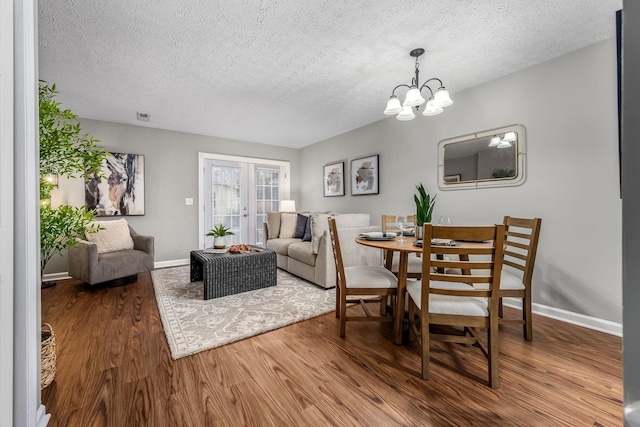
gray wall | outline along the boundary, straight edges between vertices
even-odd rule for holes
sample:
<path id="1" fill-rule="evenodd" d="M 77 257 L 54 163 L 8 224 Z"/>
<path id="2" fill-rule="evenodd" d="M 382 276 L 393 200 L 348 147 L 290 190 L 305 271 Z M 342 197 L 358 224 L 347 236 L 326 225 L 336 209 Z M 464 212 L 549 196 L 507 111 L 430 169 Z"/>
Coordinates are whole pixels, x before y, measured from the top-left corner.
<path id="1" fill-rule="evenodd" d="M 187 259 L 190 251 L 198 247 L 198 152 L 202 152 L 291 161 L 291 197 L 298 200 L 299 162 L 299 150 L 281 147 L 161 130 L 144 127 L 81 119 L 82 132 L 91 134 L 101 141 L 97 144 L 110 151 L 145 155 L 145 215 L 125 217 L 132 227 L 142 234 L 152 234 L 155 238 L 155 262 Z M 61 180 L 59 188 L 52 197 L 52 204 L 62 202 L 74 205 L 84 205 L 83 181 L 79 180 Z M 47 273 L 68 271 L 66 258 L 54 257 L 47 267 Z M 194 199 L 194 206 L 185 206 L 185 200 L 188 196 Z"/>
<path id="2" fill-rule="evenodd" d="M 638 165 L 640 161 L 640 123 L 637 119 L 640 115 L 640 100 L 637 95 L 640 91 L 640 82 L 637 77 L 640 66 L 640 3 L 636 1 L 625 1 L 623 12 L 623 46 L 624 50 L 623 79 L 623 177 L 623 261 L 624 331 L 623 354 L 625 425 L 634 426 L 640 425 L 640 368 L 638 364 L 640 360 L 640 311 L 637 306 L 640 302 L 640 223 L 638 219 L 640 215 L 640 169 Z"/>
<path id="3" fill-rule="evenodd" d="M 621 202 L 619 194 L 616 91 L 616 59 L 615 40 L 611 39 L 451 96 L 455 103 L 440 115 L 432 117 L 419 116 L 411 122 L 401 122 L 392 117 L 301 149 L 300 170 L 308 171 L 300 185 L 300 207 L 309 210 L 334 210 L 340 212 L 369 212 L 377 225 L 381 214 L 412 213 L 415 209 L 412 201 L 416 183 L 422 182 L 431 194 L 438 193 L 434 216 L 449 215 L 455 224 L 501 223 L 504 215 L 543 218 L 540 245 L 533 279 L 534 302 L 616 322 L 622 321 L 621 241 Z M 527 136 L 527 179 L 523 186 L 439 192 L 437 185 L 437 145 L 440 140 L 515 123 L 525 125 Z M 380 154 L 380 195 L 351 196 L 347 185 L 347 197 L 322 197 L 322 166 L 333 161 L 357 158 L 372 154 Z M 385 101 L 380 100 L 381 112 Z"/>

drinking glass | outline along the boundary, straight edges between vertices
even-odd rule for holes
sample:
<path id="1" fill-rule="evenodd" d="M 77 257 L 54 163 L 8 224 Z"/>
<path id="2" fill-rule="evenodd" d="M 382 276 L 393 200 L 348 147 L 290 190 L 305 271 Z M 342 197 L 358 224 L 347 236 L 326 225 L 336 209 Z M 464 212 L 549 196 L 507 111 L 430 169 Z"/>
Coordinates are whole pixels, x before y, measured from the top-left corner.
<path id="1" fill-rule="evenodd" d="M 413 224 L 409 219 L 407 215 L 398 215 L 396 218 L 396 224 L 398 228 L 400 231 L 400 237 L 397 242 L 405 242 L 404 235 L 404 231 L 406 230 L 410 230 L 413 226 Z"/>
<path id="2" fill-rule="evenodd" d="M 435 225 L 452 225 L 452 221 L 450 217 L 449 216 L 441 215 L 437 221 Z"/>

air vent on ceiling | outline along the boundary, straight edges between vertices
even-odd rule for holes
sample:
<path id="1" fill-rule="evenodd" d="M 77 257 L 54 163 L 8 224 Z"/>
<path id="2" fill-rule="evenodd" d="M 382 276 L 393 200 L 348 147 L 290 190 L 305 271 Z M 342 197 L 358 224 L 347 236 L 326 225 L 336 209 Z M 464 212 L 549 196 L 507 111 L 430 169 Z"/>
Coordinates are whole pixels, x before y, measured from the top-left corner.
<path id="1" fill-rule="evenodd" d="M 146 113 L 143 113 L 137 112 L 137 120 L 142 121 L 149 122 L 150 118 L 150 115 Z"/>

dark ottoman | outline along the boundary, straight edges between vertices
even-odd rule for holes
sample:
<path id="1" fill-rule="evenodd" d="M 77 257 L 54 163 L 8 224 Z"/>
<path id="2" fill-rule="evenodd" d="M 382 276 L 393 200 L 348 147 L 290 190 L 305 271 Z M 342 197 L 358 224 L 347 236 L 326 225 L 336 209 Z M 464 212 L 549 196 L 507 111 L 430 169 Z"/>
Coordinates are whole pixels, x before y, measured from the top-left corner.
<path id="1" fill-rule="evenodd" d="M 254 251 L 246 254 L 235 254 L 227 253 L 223 254 L 205 253 L 201 250 L 192 251 L 190 255 L 190 282 L 204 280 L 204 299 L 206 300 L 277 285 L 276 253 L 268 249 L 263 249 L 259 252 Z"/>

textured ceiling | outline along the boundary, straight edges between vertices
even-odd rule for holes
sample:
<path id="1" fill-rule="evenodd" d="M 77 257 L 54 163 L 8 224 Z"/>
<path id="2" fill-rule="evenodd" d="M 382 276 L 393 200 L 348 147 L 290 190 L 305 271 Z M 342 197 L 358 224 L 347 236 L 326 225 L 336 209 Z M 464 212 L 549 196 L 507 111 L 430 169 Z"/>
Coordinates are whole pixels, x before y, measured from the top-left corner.
<path id="1" fill-rule="evenodd" d="M 39 0 L 39 54 L 40 78 L 56 84 L 63 106 L 86 118 L 137 125 L 291 147 L 302 147 L 387 117 L 382 113 L 392 88 L 401 83 L 410 83 L 414 66 L 408 51 L 421 46 L 427 51 L 420 61 L 421 79 L 440 77 L 455 99 L 455 93 L 616 35 L 615 30 L 615 10 L 622 8 L 621 0 L 437 0 L 380 0 L 370 1 L 272 0 L 238 1 L 183 0 Z M 150 114 L 150 123 L 136 121 L 137 111 Z M 419 115 L 415 120 L 438 120 Z"/>

